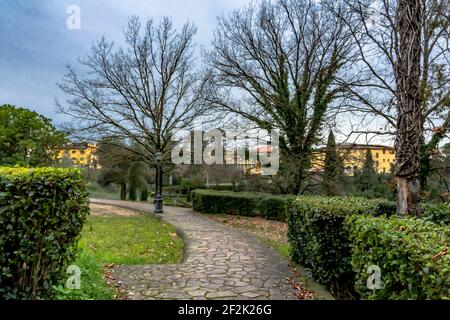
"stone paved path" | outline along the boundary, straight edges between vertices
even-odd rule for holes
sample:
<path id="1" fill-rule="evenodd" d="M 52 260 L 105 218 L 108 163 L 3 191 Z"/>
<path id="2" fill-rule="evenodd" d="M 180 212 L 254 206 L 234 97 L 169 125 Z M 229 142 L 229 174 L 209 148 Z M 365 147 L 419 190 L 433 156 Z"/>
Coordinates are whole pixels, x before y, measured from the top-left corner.
<path id="1" fill-rule="evenodd" d="M 162 218 L 172 224 L 183 234 L 185 242 L 185 254 L 183 263 L 175 265 L 139 265 L 117 266 L 112 270 L 113 276 L 117 281 L 121 281 L 122 288 L 128 293 L 127 299 L 252 299 L 259 300 L 272 299 L 277 300 L 296 299 L 295 292 L 291 285 L 287 284 L 285 278 L 293 276 L 286 261 L 280 255 L 251 235 L 241 231 L 229 228 L 200 215 L 195 213 L 190 209 L 170 207 L 166 207 Z M 143 203 L 122 201 L 91 199 L 92 203 L 112 205 L 145 212 L 153 212 L 153 205 Z"/>

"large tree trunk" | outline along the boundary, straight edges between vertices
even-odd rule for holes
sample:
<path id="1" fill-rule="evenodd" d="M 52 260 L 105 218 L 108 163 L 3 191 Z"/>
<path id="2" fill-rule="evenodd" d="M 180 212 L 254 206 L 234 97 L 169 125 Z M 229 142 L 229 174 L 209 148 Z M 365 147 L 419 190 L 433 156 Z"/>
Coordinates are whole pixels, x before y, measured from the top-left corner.
<path id="1" fill-rule="evenodd" d="M 403 177 L 397 177 L 398 193 L 398 198 L 397 211 L 402 214 L 409 214 L 420 215 L 420 184 L 419 179 L 415 178 L 410 179 Z"/>
<path id="2" fill-rule="evenodd" d="M 420 161 L 421 112 L 420 101 L 420 38 L 422 15 L 422 5 L 421 0 L 399 0 L 398 10 L 399 48 L 399 52 L 396 71 L 397 91 L 397 103 L 398 113 L 396 143 L 396 174 L 398 186 L 398 213 L 419 216 L 420 214 L 420 181 L 419 183 Z"/>

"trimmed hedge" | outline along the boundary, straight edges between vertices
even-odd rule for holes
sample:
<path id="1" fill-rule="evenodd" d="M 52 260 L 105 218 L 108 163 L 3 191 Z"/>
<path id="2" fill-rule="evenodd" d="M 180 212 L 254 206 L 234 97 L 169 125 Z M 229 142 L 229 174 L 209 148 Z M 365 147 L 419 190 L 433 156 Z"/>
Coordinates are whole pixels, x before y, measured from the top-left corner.
<path id="1" fill-rule="evenodd" d="M 434 222 L 439 224 L 450 225 L 450 203 L 444 203 L 440 204 L 426 204 L 422 205 L 423 210 L 421 218 L 425 220 Z"/>
<path id="2" fill-rule="evenodd" d="M 427 295 L 416 293 L 411 289 L 407 294 L 396 284 L 386 288 L 386 293 L 373 293 L 370 297 L 363 289 L 368 276 L 366 264 L 361 267 L 360 261 L 366 263 L 374 251 L 387 260 L 387 264 L 404 264 L 401 268 L 407 269 L 415 268 L 419 262 L 418 256 L 423 253 L 427 245 L 432 252 L 442 238 L 443 233 L 446 229 L 448 242 L 448 228 L 420 219 L 416 219 L 418 228 L 424 223 L 423 234 L 418 242 L 423 240 L 424 246 L 408 247 L 407 251 L 401 243 L 387 241 L 382 243 L 387 247 L 376 246 L 372 243 L 365 243 L 368 239 L 359 240 L 358 233 L 363 237 L 363 231 L 372 228 L 372 221 L 380 221 L 378 225 L 379 230 L 372 231 L 371 236 L 376 237 L 385 224 L 385 235 L 390 234 L 393 239 L 402 238 L 403 227 L 398 230 L 391 226 L 400 218 L 392 216 L 393 212 L 388 203 L 376 199 L 352 198 L 298 197 L 289 205 L 287 217 L 288 227 L 288 234 L 292 247 L 291 255 L 293 260 L 309 268 L 314 279 L 326 285 L 337 298 L 343 299 L 368 298 L 416 298 L 428 297 L 437 298 L 436 294 L 431 293 Z M 427 287 L 424 291 L 439 292 L 441 297 L 445 295 L 441 280 L 431 281 L 425 280 L 420 284 Z M 401 282 L 419 284 L 414 278 L 408 278 L 401 274 Z M 397 273 L 388 269 L 384 270 L 381 264 L 382 271 L 394 277 L 399 276 L 401 272 Z M 430 269 L 431 276 L 442 279 L 442 275 Z M 436 232 L 440 233 L 439 237 L 431 236 Z M 365 220 L 353 220 L 363 216 Z M 358 278 L 359 284 L 354 286 Z M 433 240 L 425 241 L 428 237 Z M 357 225 L 354 221 L 361 221 Z M 357 249 L 365 245 L 364 249 Z M 369 264 L 378 265 L 374 262 Z M 425 230 L 430 233 L 425 234 Z"/>
<path id="3" fill-rule="evenodd" d="M 361 214 L 374 211 L 380 201 L 354 197 L 298 197 L 289 205 L 287 217 L 289 240 L 292 246 L 291 253 L 292 259 L 310 269 L 312 277 L 327 286 L 335 297 L 346 299 L 355 298 L 357 294 L 353 288 L 354 278 L 350 262 L 351 254 L 351 245 L 348 232 L 344 220 L 352 214 Z"/>
<path id="4" fill-rule="evenodd" d="M 389 219 L 385 217 L 353 216 L 349 220 L 350 239 L 352 243 L 352 258 L 351 262 L 355 275 L 355 287 L 362 299 L 450 299 L 450 256 L 448 252 L 450 245 L 450 231 L 447 227 L 437 226 L 433 223 L 419 219 L 395 217 Z M 367 288 L 367 281 L 368 275 L 367 270 L 370 265 L 375 265 L 380 268 L 381 274 L 382 288 L 377 290 L 371 290 Z"/>
<path id="5" fill-rule="evenodd" d="M 35 169 L 17 168 L 0 168 L 0 299 L 37 299 L 50 297 L 52 288 L 65 273 L 64 267 L 73 260 L 77 251 L 77 243 L 84 223 L 89 212 L 89 205 L 88 194 L 85 190 L 82 173 L 75 169 L 39 168 Z"/>
<path id="6" fill-rule="evenodd" d="M 287 196 L 280 196 L 262 193 L 235 192 L 229 191 L 220 191 L 196 189 L 191 192 L 193 209 L 199 212 L 211 214 L 226 214 L 246 216 L 260 216 L 268 219 L 275 220 L 284 221 L 286 208 L 288 201 L 291 197 Z"/>
<path id="7" fill-rule="evenodd" d="M 197 189 L 191 191 L 192 202 L 193 208 L 195 211 L 212 214 L 225 214 L 249 216 L 256 216 L 257 214 L 255 207 L 255 196 L 245 193 L 240 193 L 221 191 L 201 190 Z"/>

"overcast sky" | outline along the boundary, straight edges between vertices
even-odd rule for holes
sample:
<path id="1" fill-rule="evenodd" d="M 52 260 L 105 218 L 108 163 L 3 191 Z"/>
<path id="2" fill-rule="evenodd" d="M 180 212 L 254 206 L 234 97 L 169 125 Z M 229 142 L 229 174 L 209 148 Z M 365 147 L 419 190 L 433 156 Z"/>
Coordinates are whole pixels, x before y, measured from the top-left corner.
<path id="1" fill-rule="evenodd" d="M 123 40 L 123 31 L 131 15 L 138 15 L 144 20 L 151 18 L 158 20 L 163 16 L 171 17 L 176 27 L 180 27 L 187 22 L 193 22 L 198 28 L 196 43 L 200 46 L 208 47 L 212 38 L 218 16 L 236 9 L 246 7 L 252 0 L 0 0 L 0 104 L 11 104 L 32 109 L 54 120 L 57 125 L 69 120 L 56 113 L 55 98 L 64 103 L 65 97 L 56 84 L 62 78 L 67 63 L 76 64 L 76 58 L 87 56 L 93 42 L 104 36 L 119 45 Z M 67 21 L 71 14 L 66 11 L 73 5 L 78 6 L 81 12 L 81 29 L 73 30 L 67 28 Z M 339 126 L 348 128 L 350 119 L 345 116 Z M 354 137 L 358 142 L 367 143 L 364 139 Z M 377 143 L 383 142 L 383 137 L 377 137 Z M 338 134 L 338 140 L 345 140 Z"/>
<path id="2" fill-rule="evenodd" d="M 196 43 L 200 46 L 209 46 L 218 15 L 247 5 L 250 0 L 79 0 L 0 0 L 0 104 L 12 104 L 32 109 L 52 119 L 57 123 L 62 119 L 55 112 L 55 97 L 64 101 L 64 96 L 56 85 L 64 73 L 66 63 L 76 63 L 76 58 L 84 56 L 88 53 L 92 43 L 103 36 L 118 43 L 122 42 L 124 29 L 130 15 L 139 15 L 142 19 L 153 18 L 158 19 L 163 16 L 168 16 L 173 19 L 175 26 L 182 26 L 186 21 L 194 22 L 198 28 Z M 77 30 L 69 30 L 66 23 L 70 15 L 66 11 L 70 5 L 77 5 L 81 11 L 81 28 Z"/>

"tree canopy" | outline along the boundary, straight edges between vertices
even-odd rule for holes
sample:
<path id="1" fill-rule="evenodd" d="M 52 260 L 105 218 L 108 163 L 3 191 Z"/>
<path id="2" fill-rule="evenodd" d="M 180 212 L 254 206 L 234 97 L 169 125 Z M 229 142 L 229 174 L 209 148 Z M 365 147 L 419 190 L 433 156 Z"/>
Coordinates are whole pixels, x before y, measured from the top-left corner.
<path id="1" fill-rule="evenodd" d="M 52 124 L 51 120 L 33 111 L 11 105 L 2 105 L 0 108 L 0 165 L 7 165 L 36 166 L 47 166 L 53 164 L 56 159 L 56 147 L 60 146 L 67 142 L 65 133 L 59 130 Z"/>

